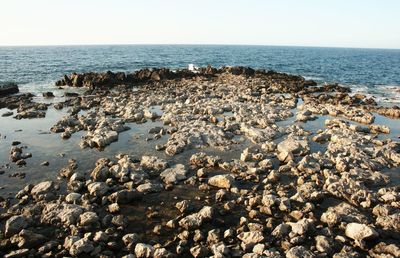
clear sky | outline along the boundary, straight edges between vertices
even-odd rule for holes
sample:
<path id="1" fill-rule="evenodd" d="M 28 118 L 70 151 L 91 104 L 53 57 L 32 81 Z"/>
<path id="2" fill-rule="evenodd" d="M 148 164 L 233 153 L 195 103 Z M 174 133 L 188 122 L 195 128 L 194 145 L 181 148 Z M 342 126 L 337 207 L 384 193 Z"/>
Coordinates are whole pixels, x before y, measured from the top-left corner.
<path id="1" fill-rule="evenodd" d="M 240 0 L 145 0 L 139 1 L 131 0 L 0 0 L 0 45 L 60 45 L 83 44 L 240 44 L 316 46 L 389 48 L 400 48 L 400 0 Z"/>

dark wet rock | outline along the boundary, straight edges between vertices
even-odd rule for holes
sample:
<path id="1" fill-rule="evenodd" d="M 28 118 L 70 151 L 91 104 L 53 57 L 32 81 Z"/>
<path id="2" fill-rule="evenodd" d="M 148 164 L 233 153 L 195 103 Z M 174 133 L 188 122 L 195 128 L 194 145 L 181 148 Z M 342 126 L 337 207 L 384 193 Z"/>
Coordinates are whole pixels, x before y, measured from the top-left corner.
<path id="1" fill-rule="evenodd" d="M 51 98 L 55 97 L 53 93 L 54 92 L 45 92 L 41 95 L 43 95 L 43 97 L 47 98 Z"/>
<path id="2" fill-rule="evenodd" d="M 9 111 L 4 113 L 3 112 L 2 117 L 8 117 L 13 115 L 14 113 L 11 111 Z"/>
<path id="3" fill-rule="evenodd" d="M 3 96 L 4 96 L 17 93 L 19 92 L 19 88 L 18 88 L 17 84 L 13 83 L 8 83 L 6 84 L 0 85 L 0 97 Z"/>
<path id="4" fill-rule="evenodd" d="M 15 258 L 24 257 L 29 254 L 29 249 L 27 248 L 23 248 L 25 249 L 20 249 L 12 251 L 5 255 L 4 254 L 4 258 Z"/>
<path id="5" fill-rule="evenodd" d="M 19 239 L 18 246 L 21 248 L 35 248 L 47 241 L 47 239 L 44 235 L 36 233 L 30 230 L 22 229 L 19 234 Z"/>
<path id="6" fill-rule="evenodd" d="M 142 198 L 142 194 L 139 192 L 135 190 L 121 190 L 110 195 L 109 197 L 110 201 L 115 202 L 119 204 L 127 204 L 136 201 L 140 200 Z"/>
<path id="7" fill-rule="evenodd" d="M 40 165 L 43 166 L 49 166 L 49 162 L 47 161 L 42 162 Z"/>
<path id="8" fill-rule="evenodd" d="M 32 102 L 34 95 L 30 93 L 25 93 L 23 94 L 13 95 L 2 97 L 0 97 L 0 108 L 16 109 L 20 107 L 22 105 L 30 105 Z"/>
<path id="9" fill-rule="evenodd" d="M 286 256 L 286 258 L 301 258 L 299 257 L 306 258 L 312 258 L 316 257 L 311 251 L 306 249 L 305 247 L 301 246 L 295 246 L 297 247 L 292 247 L 291 249 L 287 251 Z"/>
<path id="10" fill-rule="evenodd" d="M 14 216 L 9 219 L 6 221 L 5 230 L 5 235 L 9 237 L 15 234 L 18 234 L 22 229 L 26 228 L 31 224 L 31 220 L 29 218 L 19 215 L 21 216 Z"/>
<path id="11" fill-rule="evenodd" d="M 66 97 L 78 97 L 79 95 L 79 93 L 71 92 L 65 92 L 64 95 Z"/>

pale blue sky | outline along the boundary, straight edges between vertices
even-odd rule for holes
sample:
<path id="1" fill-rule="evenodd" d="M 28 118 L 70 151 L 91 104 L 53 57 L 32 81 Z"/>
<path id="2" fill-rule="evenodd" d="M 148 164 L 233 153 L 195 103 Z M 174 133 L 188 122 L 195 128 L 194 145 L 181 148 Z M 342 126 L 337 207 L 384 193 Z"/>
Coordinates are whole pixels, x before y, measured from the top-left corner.
<path id="1" fill-rule="evenodd" d="M 125 0 L 0 0 L 0 45 L 59 45 L 82 44 L 247 44 L 274 45 L 317 46 L 392 48 L 400 48 L 400 0 L 228 0 L 146 0 L 141 1 Z"/>

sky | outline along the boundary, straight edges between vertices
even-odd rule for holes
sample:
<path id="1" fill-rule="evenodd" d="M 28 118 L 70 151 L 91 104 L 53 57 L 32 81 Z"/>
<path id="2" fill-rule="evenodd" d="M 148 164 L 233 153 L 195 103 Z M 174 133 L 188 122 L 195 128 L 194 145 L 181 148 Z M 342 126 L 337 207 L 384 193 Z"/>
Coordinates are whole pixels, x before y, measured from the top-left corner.
<path id="1" fill-rule="evenodd" d="M 400 48 L 400 0 L 239 0 L 141 0 L 0 0 L 0 45 L 6 46 L 23 45 L 73 45 L 96 44 L 222 44 L 313 46 L 333 47 L 386 48 Z"/>

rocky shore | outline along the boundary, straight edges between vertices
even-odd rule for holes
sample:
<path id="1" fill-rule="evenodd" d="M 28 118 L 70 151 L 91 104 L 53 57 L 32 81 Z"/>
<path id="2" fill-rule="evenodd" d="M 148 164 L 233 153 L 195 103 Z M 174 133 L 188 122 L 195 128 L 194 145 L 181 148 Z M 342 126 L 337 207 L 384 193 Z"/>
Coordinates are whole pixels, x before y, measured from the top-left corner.
<path id="1" fill-rule="evenodd" d="M 400 257 L 400 185 L 384 172 L 391 170 L 400 173 L 400 142 L 386 137 L 393 130 L 388 125 L 376 123 L 377 114 L 395 119 L 400 119 L 400 107 L 380 107 L 373 99 L 359 94 L 352 94 L 349 89 L 337 84 L 322 86 L 298 76 L 243 67 L 214 68 L 209 66 L 196 70 L 145 69 L 132 73 L 91 73 L 66 75 L 55 85 L 59 87 L 87 87 L 85 94 L 70 94 L 61 102 L 52 104 L 36 103 L 30 94 L 13 95 L 0 98 L 0 108 L 16 109 L 15 119 L 46 117 L 48 107 L 68 112 L 48 130 L 66 142 L 79 133 L 82 152 L 94 149 L 104 150 L 119 141 L 121 135 L 152 122 L 159 123 L 149 129 L 146 140 L 149 145 L 154 143 L 155 154 L 149 155 L 144 151 L 139 155 L 119 153 L 99 159 L 86 170 L 79 169 L 88 161 L 71 158 L 67 165 L 55 173 L 59 178 L 27 185 L 12 197 L 0 197 L 0 255 L 7 257 L 250 257 Z M 24 167 L 34 153 L 28 153 L 16 144 L 10 147 L 10 160 Z M 308 126 L 318 120 L 322 128 Z"/>

